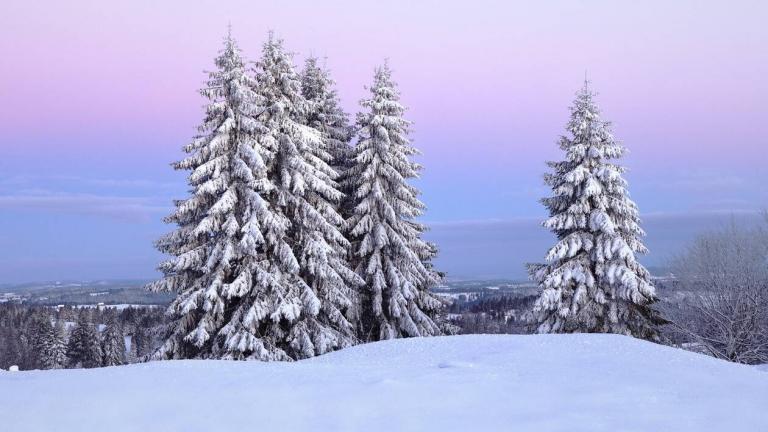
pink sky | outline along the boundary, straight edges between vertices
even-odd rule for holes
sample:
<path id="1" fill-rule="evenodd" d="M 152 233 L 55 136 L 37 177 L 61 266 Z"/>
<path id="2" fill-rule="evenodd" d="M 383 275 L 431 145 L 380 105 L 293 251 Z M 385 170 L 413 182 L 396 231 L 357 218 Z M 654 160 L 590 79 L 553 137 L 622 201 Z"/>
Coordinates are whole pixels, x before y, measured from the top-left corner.
<path id="1" fill-rule="evenodd" d="M 148 130 L 190 130 L 197 119 L 201 102 L 196 93 L 229 20 L 248 55 L 254 58 L 268 29 L 275 29 L 301 57 L 308 53 L 327 55 L 347 107 L 353 110 L 373 67 L 385 57 L 390 57 L 426 151 L 442 150 L 441 139 L 484 129 L 484 142 L 455 146 L 444 158 L 446 164 L 501 160 L 496 156 L 543 154 L 561 127 L 570 97 L 587 69 L 602 95 L 601 101 L 634 153 L 635 162 L 662 162 L 697 151 L 702 162 L 727 161 L 749 165 L 765 154 L 765 98 L 768 94 L 768 40 L 764 20 L 768 13 L 765 2 L 513 2 L 509 1 L 449 2 L 323 2 L 323 8 L 312 2 L 67 1 L 10 1 L 4 2 L 0 44 L 2 55 L 2 133 L 40 127 L 76 133 L 84 128 L 130 127 Z M 110 143 L 82 140 L 77 147 L 106 146 Z M 40 142 L 25 151 L 55 147 L 53 141 Z"/>

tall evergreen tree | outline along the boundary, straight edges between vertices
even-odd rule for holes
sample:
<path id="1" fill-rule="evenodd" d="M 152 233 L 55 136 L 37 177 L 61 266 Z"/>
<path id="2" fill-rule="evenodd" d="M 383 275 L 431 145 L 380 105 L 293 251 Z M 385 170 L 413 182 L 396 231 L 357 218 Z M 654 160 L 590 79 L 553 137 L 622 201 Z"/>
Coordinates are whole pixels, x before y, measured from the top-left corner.
<path id="1" fill-rule="evenodd" d="M 362 283 L 346 262 L 347 241 L 341 231 L 343 220 L 336 210 L 342 197 L 334 180 L 336 173 L 328 164 L 321 133 L 305 124 L 310 105 L 301 94 L 300 79 L 294 68 L 291 56 L 285 52 L 281 41 L 271 34 L 263 47 L 262 58 L 257 64 L 256 89 L 266 108 L 258 118 L 265 128 L 256 135 L 257 142 L 274 152 L 269 164 L 269 175 L 276 187 L 268 197 L 275 210 L 290 222 L 286 235 L 292 251 L 292 266 L 284 271 L 285 284 L 281 284 L 270 296 L 253 300 L 274 312 L 259 318 L 271 337 L 286 356 L 293 359 L 310 357 L 356 343 L 354 327 L 350 321 L 354 316 L 355 306 L 352 287 Z M 244 313 L 246 304 L 234 313 Z"/>
<path id="2" fill-rule="evenodd" d="M 103 331 L 101 348 L 102 354 L 102 366 L 112 366 L 126 364 L 125 347 L 125 339 L 121 328 L 117 320 L 113 319 L 107 323 L 107 328 Z"/>
<path id="3" fill-rule="evenodd" d="M 160 358 L 256 358 L 265 360 L 286 358 L 285 354 L 268 335 L 264 323 L 277 313 L 271 304 L 286 281 L 286 269 L 295 271 L 298 266 L 289 246 L 284 239 L 289 222 L 284 216 L 274 212 L 263 196 L 275 187 L 267 177 L 266 161 L 271 160 L 273 151 L 254 138 L 263 127 L 255 117 L 263 108 L 236 42 L 229 34 L 224 40 L 224 48 L 216 60 L 217 70 L 210 73 L 207 85 L 200 93 L 210 101 L 200 135 L 184 148 L 190 156 L 175 164 L 175 168 L 191 171 L 188 178 L 192 196 L 176 203 L 176 211 L 166 220 L 179 225 L 178 229 L 164 237 L 157 243 L 159 250 L 175 257 L 160 265 L 166 277 L 150 285 L 150 289 L 176 292 L 177 296 L 168 310 L 174 321 L 169 336 L 154 356 Z"/>
<path id="4" fill-rule="evenodd" d="M 613 136 L 610 123 L 602 120 L 589 84 L 586 80 L 571 108 L 571 118 L 567 126 L 570 136 L 562 136 L 558 145 L 565 153 L 565 160 L 548 163 L 553 172 L 545 176 L 545 183 L 552 188 L 553 196 L 541 200 L 551 216 L 542 224 L 554 233 L 558 240 L 546 255 L 547 264 L 529 265 L 531 278 L 538 283 L 542 291 L 533 310 L 539 322 L 538 331 L 542 333 L 597 332 L 625 334 L 651 340 L 658 340 L 657 324 L 664 322 L 650 306 L 656 301 L 655 289 L 651 284 L 649 272 L 636 260 L 636 254 L 648 252 L 640 239 L 645 234 L 641 228 L 637 206 L 629 197 L 626 180 L 622 177 L 625 169 L 611 161 L 621 157 L 626 150 Z"/>
<path id="5" fill-rule="evenodd" d="M 364 111 L 358 115 L 359 140 L 354 150 L 354 163 L 349 172 L 354 210 L 348 222 L 353 246 L 353 258 L 357 272 L 366 282 L 363 292 L 362 331 L 364 339 L 372 340 L 435 335 L 442 333 L 432 317 L 443 304 L 428 290 L 439 281 L 439 276 L 432 268 L 430 261 L 435 254 L 435 247 L 420 238 L 426 227 L 413 220 L 422 214 L 425 207 L 418 199 L 418 190 L 407 182 L 417 177 L 421 167 L 409 158 L 419 153 L 412 145 L 408 136 L 411 123 L 403 118 L 405 109 L 399 102 L 400 96 L 392 79 L 390 69 L 386 64 L 376 70 L 370 98 L 360 101 Z"/>
<path id="6" fill-rule="evenodd" d="M 351 159 L 351 150 L 350 142 L 353 136 L 353 129 L 350 125 L 348 116 L 341 107 L 339 98 L 335 87 L 336 83 L 330 76 L 330 71 L 326 68 L 319 65 L 316 57 L 312 56 L 306 59 L 304 68 L 301 75 L 301 93 L 308 103 L 306 118 L 306 124 L 320 132 L 322 139 L 321 145 L 317 147 L 326 151 L 317 155 L 327 162 L 340 176 L 350 167 Z"/>
<path id="7" fill-rule="evenodd" d="M 67 348 L 67 357 L 69 367 L 75 367 L 92 368 L 101 366 L 101 353 L 99 335 L 97 330 L 90 320 L 89 314 L 87 310 L 83 310 L 79 315 L 75 326 L 70 336 Z"/>

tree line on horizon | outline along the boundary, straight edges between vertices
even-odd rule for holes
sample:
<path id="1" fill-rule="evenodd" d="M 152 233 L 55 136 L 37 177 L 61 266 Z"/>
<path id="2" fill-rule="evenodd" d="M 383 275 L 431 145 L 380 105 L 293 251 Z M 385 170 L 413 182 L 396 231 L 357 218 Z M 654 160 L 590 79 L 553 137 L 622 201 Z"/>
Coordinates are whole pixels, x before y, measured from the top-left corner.
<path id="1" fill-rule="evenodd" d="M 10 303 L 0 303 L 0 369 L 7 369 L 14 366 L 22 370 L 49 369 L 89 368 L 121 365 L 141 361 L 153 352 L 159 344 L 158 337 L 166 323 L 162 309 L 151 307 L 128 307 L 122 310 L 112 307 L 87 307 L 70 306 L 56 307 Z"/>

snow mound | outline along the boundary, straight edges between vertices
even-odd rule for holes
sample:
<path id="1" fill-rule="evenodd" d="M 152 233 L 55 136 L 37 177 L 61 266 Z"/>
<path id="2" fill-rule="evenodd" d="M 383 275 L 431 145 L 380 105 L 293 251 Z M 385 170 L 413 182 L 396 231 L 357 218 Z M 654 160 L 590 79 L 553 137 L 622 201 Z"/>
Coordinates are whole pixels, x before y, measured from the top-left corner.
<path id="1" fill-rule="evenodd" d="M 0 422 L 6 431 L 216 431 L 239 430 L 289 431 L 576 431 L 768 431 L 768 374 L 760 370 L 622 336 L 594 335 L 480 335 L 398 340 L 369 344 L 294 363 L 203 361 L 171 361 L 98 369 L 0 373 Z"/>

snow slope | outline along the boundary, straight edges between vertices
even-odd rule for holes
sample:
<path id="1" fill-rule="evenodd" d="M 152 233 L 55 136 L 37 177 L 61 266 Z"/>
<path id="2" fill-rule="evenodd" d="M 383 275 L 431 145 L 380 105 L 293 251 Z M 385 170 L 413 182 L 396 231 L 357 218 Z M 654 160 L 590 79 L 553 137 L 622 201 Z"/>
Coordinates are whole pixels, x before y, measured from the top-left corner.
<path id="1" fill-rule="evenodd" d="M 676 431 L 768 431 L 768 372 L 617 335 L 475 335 L 390 341 L 360 346 L 297 363 L 201 361 L 159 362 L 101 369 L 17 372 L 0 372 L 0 423 L 3 431 L 240 431 L 475 431 Z"/>

